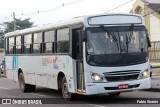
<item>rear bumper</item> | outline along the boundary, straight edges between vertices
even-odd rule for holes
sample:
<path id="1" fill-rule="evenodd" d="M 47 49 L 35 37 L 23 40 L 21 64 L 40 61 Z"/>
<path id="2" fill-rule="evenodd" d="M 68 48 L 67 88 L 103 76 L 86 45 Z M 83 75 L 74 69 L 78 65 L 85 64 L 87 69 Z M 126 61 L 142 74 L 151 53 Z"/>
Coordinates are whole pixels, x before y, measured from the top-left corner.
<path id="1" fill-rule="evenodd" d="M 113 92 L 121 92 L 130 91 L 134 90 L 147 89 L 151 88 L 150 78 L 147 78 L 143 79 L 130 81 L 116 82 L 99 83 L 86 83 L 86 93 L 87 95 L 96 94 L 108 93 Z M 122 84 L 128 84 L 129 86 L 129 88 L 125 89 L 118 89 L 118 86 Z"/>

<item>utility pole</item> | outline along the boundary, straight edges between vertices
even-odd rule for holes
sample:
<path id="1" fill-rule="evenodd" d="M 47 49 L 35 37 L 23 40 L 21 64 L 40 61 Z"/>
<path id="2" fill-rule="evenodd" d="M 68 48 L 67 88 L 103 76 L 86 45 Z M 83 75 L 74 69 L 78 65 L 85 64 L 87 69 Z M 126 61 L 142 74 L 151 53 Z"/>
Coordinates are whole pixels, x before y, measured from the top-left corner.
<path id="1" fill-rule="evenodd" d="M 13 16 L 14 26 L 14 31 L 16 31 L 16 23 L 15 16 L 15 12 L 13 12 Z"/>

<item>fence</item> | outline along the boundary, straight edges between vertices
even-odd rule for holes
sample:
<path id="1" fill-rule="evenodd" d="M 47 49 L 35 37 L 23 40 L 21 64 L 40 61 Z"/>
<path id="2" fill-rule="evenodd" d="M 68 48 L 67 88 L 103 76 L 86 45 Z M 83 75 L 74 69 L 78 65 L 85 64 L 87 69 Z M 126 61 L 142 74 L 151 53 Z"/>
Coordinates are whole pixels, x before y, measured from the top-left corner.
<path id="1" fill-rule="evenodd" d="M 157 42 L 151 42 L 151 48 L 149 48 L 149 57 L 151 62 L 160 62 L 160 41 L 155 41 Z"/>

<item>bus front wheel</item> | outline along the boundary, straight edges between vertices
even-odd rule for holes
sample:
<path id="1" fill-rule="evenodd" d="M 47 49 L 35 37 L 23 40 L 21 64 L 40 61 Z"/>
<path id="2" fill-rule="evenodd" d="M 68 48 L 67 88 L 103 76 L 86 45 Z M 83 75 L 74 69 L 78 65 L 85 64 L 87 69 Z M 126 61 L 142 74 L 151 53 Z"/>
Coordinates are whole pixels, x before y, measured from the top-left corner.
<path id="1" fill-rule="evenodd" d="M 34 85 L 26 84 L 25 81 L 23 73 L 20 73 L 19 76 L 19 85 L 20 89 L 23 93 L 28 92 L 36 91 L 35 90 L 36 86 Z"/>
<path id="2" fill-rule="evenodd" d="M 74 100 L 74 95 L 75 97 L 74 93 L 70 93 L 68 89 L 68 87 L 66 77 L 63 77 L 62 82 L 62 94 L 64 99 L 68 101 Z"/>
<path id="3" fill-rule="evenodd" d="M 26 92 L 28 88 L 25 83 L 24 77 L 23 73 L 20 73 L 19 76 L 19 85 L 20 89 L 22 92 Z"/>

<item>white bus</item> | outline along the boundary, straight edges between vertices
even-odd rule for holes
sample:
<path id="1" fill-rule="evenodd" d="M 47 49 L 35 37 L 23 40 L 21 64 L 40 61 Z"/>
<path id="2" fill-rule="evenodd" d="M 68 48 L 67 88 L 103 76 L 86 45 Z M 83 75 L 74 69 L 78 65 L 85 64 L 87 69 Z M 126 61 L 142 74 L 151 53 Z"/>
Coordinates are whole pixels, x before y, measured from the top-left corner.
<path id="1" fill-rule="evenodd" d="M 148 55 L 148 48 L 150 44 L 146 28 L 145 28 L 143 19 L 140 15 L 132 14 L 108 14 L 103 14 L 93 15 L 87 16 L 74 18 L 70 20 L 66 21 L 59 22 L 54 24 L 20 30 L 8 33 L 5 36 L 5 54 L 7 77 L 15 81 L 19 82 L 20 88 L 23 92 L 34 91 L 36 86 L 41 86 L 57 90 L 61 90 L 63 97 L 67 100 L 73 99 L 76 94 L 89 95 L 107 93 L 112 96 L 118 96 L 121 92 L 125 92 L 142 89 L 146 89 L 150 88 L 150 67 Z"/>

